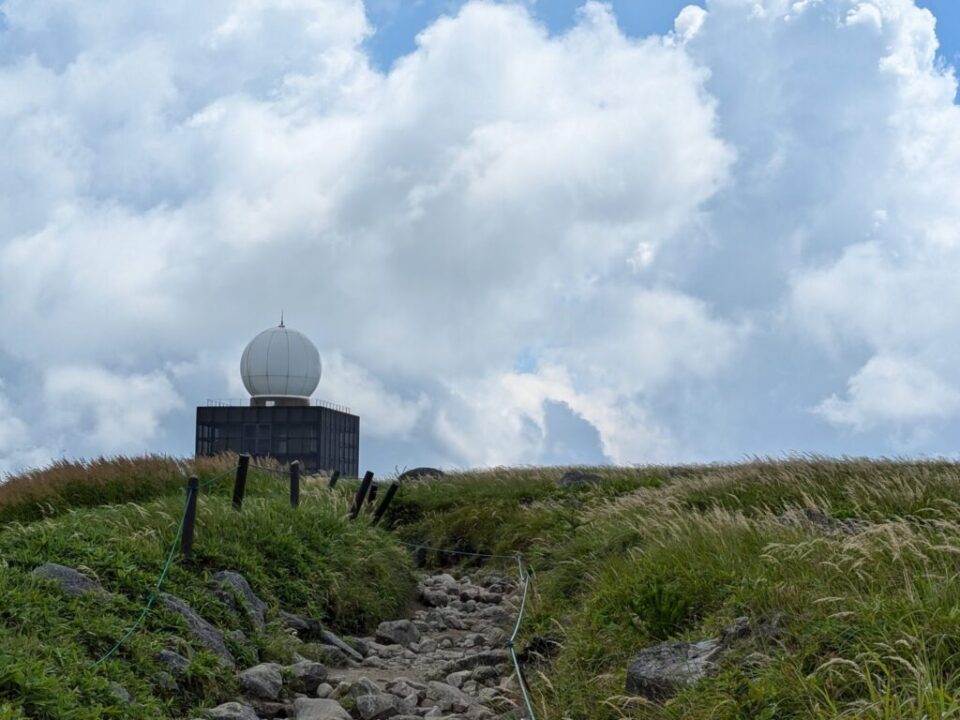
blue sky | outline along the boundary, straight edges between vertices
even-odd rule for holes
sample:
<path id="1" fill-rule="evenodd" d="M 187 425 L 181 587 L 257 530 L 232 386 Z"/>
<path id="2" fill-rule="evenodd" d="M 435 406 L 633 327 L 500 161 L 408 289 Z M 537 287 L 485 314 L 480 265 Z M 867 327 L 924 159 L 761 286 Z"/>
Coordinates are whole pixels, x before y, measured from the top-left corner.
<path id="1" fill-rule="evenodd" d="M 361 464 L 381 473 L 400 467 L 599 462 L 630 463 L 732 460 L 759 454 L 956 456 L 960 425 L 960 130 L 956 77 L 946 65 L 960 44 L 960 3 L 928 0 L 938 25 L 911 0 L 715 0 L 703 8 L 666 2 L 534 3 L 287 0 L 283 3 L 99 0 L 95 13 L 87 0 L 1 0 L 0 9 L 0 475 L 56 458 L 139 452 L 193 453 L 194 408 L 208 399 L 244 399 L 238 364 L 245 343 L 279 317 L 317 343 L 325 366 L 317 397 L 352 407 L 361 417 Z"/>
<path id="2" fill-rule="evenodd" d="M 455 13 L 464 0 L 369 0 L 367 4 L 369 17 L 376 31 L 368 43 L 373 57 L 381 68 L 386 69 L 399 57 L 413 51 L 417 33 L 441 15 Z M 684 6 L 698 3 L 681 0 L 614 0 L 612 4 L 619 23 L 624 32 L 633 37 L 643 37 L 654 34 L 663 34 L 672 30 L 675 17 Z M 938 20 L 937 28 L 941 57 L 956 67 L 960 62 L 960 3 L 955 0 L 922 0 L 917 4 L 932 11 Z M 551 32 L 563 32 L 573 25 L 582 0 L 541 0 L 529 4 L 536 16 L 550 28 Z"/>

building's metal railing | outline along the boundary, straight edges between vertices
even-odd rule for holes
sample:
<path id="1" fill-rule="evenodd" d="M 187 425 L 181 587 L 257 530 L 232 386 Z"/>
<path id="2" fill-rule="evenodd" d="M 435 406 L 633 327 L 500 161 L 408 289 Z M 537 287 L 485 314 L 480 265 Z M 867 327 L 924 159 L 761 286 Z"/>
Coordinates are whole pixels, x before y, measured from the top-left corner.
<path id="1" fill-rule="evenodd" d="M 207 399 L 205 405 L 208 407 L 228 407 L 249 406 L 249 400 L 245 401 L 236 399 Z M 316 398 L 310 400 L 310 405 L 315 406 L 323 407 L 328 409 L 345 413 L 352 414 L 351 409 L 347 406 Z"/>

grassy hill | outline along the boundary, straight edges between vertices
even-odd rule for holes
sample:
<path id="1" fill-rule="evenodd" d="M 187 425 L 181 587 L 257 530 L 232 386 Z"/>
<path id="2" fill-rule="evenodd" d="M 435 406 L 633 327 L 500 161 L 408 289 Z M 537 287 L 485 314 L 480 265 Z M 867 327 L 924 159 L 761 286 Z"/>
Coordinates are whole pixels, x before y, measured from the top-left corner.
<path id="1" fill-rule="evenodd" d="M 283 480 L 270 472 L 252 471 L 243 513 L 230 509 L 230 456 L 189 469 L 206 481 L 228 472 L 202 492 L 194 561 L 173 563 L 163 588 L 183 598 L 225 630 L 239 630 L 230 648 L 242 660 L 282 658 L 289 650 L 280 631 L 259 633 L 211 596 L 206 579 L 217 570 L 234 569 L 244 574 L 269 605 L 321 618 L 334 629 L 347 634 L 402 615 L 414 589 L 414 560 L 433 566 L 480 561 L 429 550 L 413 558 L 403 542 L 509 556 L 521 551 L 535 571 L 534 596 L 521 639 L 556 648 L 550 659 L 527 667 L 540 719 L 684 718 L 725 720 L 763 718 L 960 718 L 960 466 L 949 463 L 804 459 L 723 466 L 583 469 L 601 480 L 562 488 L 563 469 L 498 469 L 405 483 L 381 529 L 345 520 L 350 484 L 332 493 L 307 481 L 300 509 L 290 509 Z M 110 660 L 92 667 L 137 618 L 164 563 L 182 508 L 183 482 L 179 463 L 162 457 L 63 465 L 0 485 L 0 647 L 0 718 L 180 717 L 231 696 L 234 682 L 213 657 L 184 640 L 178 620 L 157 606 Z M 721 657 L 716 672 L 663 703 L 649 702 L 624 692 L 625 671 L 638 650 L 664 641 L 715 638 L 739 616 L 776 631 L 749 635 Z M 29 572 L 43 562 L 61 562 L 97 578 L 111 595 L 70 599 Z M 157 679 L 156 653 L 172 643 L 192 660 L 184 692 L 172 695 Z M 119 703 L 113 682 L 131 691 L 134 705 Z"/>

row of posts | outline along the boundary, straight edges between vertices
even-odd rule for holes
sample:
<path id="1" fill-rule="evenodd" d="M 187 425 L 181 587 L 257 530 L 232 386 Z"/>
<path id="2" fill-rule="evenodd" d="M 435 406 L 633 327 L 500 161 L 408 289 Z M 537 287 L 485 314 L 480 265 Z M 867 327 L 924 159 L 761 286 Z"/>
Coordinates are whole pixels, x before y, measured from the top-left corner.
<path id="1" fill-rule="evenodd" d="M 191 559 L 195 527 L 197 498 L 199 490 L 199 480 L 195 475 L 188 479 L 185 515 L 181 538 L 181 553 L 185 559 Z M 374 472 L 366 471 L 355 496 L 349 515 L 350 520 L 356 520 L 365 501 L 370 504 L 374 503 L 378 494 L 378 486 L 373 484 Z M 234 485 L 232 502 L 234 510 L 241 511 L 245 493 L 247 476 L 251 459 L 249 455 L 240 455 Z M 300 506 L 300 461 L 293 461 L 289 468 L 290 502 L 293 509 Z M 377 525 L 399 489 L 399 483 L 394 481 L 389 487 L 374 514 L 372 524 Z M 340 471 L 335 469 L 328 482 L 328 490 L 333 491 L 340 477 Z"/>

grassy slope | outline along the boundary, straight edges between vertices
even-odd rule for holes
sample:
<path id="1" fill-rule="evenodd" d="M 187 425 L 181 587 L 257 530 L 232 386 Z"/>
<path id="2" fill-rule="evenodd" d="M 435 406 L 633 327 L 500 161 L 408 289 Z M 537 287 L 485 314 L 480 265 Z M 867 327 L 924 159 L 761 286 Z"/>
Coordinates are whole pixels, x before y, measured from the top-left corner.
<path id="1" fill-rule="evenodd" d="M 196 565 L 174 567 L 169 587 L 227 628 L 251 629 L 214 602 L 203 588 L 204 574 L 230 566 L 243 572 L 272 605 L 332 618 L 345 631 L 399 612 L 411 589 L 406 554 L 396 539 L 464 550 L 500 553 L 524 552 L 536 570 L 536 594 L 523 636 L 546 635 L 563 643 L 552 664 L 531 672 L 541 720 L 637 718 L 677 719 L 838 718 L 914 719 L 960 717 L 960 583 L 960 466 L 944 463 L 796 461 L 684 468 L 598 469 L 607 481 L 587 488 L 559 489 L 560 469 L 496 470 L 405 484 L 390 514 L 391 534 L 344 522 L 346 496 L 309 491 L 296 523 L 274 478 L 257 474 L 251 486 L 259 496 L 239 516 L 228 508 L 227 488 L 203 501 Z M 92 672 L 86 668 L 131 622 L 159 567 L 179 510 L 180 480 L 158 484 L 148 503 L 86 509 L 0 530 L 0 719 L 18 716 L 12 708 L 34 707 L 31 716 L 64 718 L 160 716 L 227 696 L 231 688 L 204 653 L 196 653 L 187 696 L 179 702 L 152 685 L 154 651 L 180 633 L 173 619 L 158 611 L 113 661 Z M 625 669 L 636 650 L 663 640 L 707 638 L 741 614 L 759 621 L 783 617 L 780 642 L 747 641 L 719 674 L 660 707 L 622 696 Z M 67 602 L 25 572 L 45 559 L 88 568 L 119 596 L 104 605 L 88 599 Z M 826 535 L 813 527 L 790 527 L 777 519 L 785 510 L 814 506 L 836 518 L 860 518 L 866 529 L 853 535 Z M 108 692 L 110 680 L 129 688 L 140 703 L 134 710 L 118 708 Z M 429 552 L 427 562 L 444 565 L 455 558 Z M 30 516 L 36 497 L 16 510 Z M 62 494 L 53 482 L 45 493 Z"/>
<path id="2" fill-rule="evenodd" d="M 0 719 L 28 717 L 66 719 L 183 717 L 192 707 L 230 699 L 234 690 L 232 676 L 218 669 L 216 659 L 188 640 L 180 620 L 156 605 L 143 625 L 111 659 L 94 669 L 90 664 L 112 646 L 139 613 L 154 584 L 175 534 L 183 505 L 182 480 L 171 484 L 152 501 L 73 510 L 42 521 L 6 524 L 0 531 Z M 289 659 L 289 649 L 278 623 L 259 638 L 245 617 L 218 603 L 206 588 L 206 578 L 221 568 L 240 571 L 272 609 L 282 608 L 326 620 L 331 627 L 347 633 L 369 628 L 380 620 L 399 616 L 409 600 L 414 585 L 408 555 L 365 522 L 346 522 L 347 493 L 329 494 L 325 488 L 304 488 L 300 509 L 291 510 L 283 481 L 271 475 L 253 472 L 248 482 L 248 498 L 241 513 L 231 510 L 228 480 L 201 493 L 193 562 L 174 562 L 163 589 L 181 597 L 223 630 L 243 630 L 251 642 L 227 640 L 241 663 L 252 664 L 258 650 L 263 658 Z M 108 599 L 64 597 L 51 583 L 31 577 L 29 571 L 45 561 L 60 562 L 96 577 L 111 594 Z M 155 656 L 164 646 L 193 659 L 180 694 L 164 690 Z M 110 685 L 118 682 L 136 698 L 132 707 L 117 702 Z M 131 493 L 143 496 L 143 488 L 131 488 Z"/>
<path id="3" fill-rule="evenodd" d="M 490 552 L 524 551 L 536 570 L 537 600 L 525 634 L 542 633 L 563 643 L 558 657 L 534 680 L 542 718 L 716 718 L 960 718 L 960 582 L 960 468 L 953 464 L 801 460 L 722 467 L 596 470 L 610 481 L 596 487 L 560 491 L 555 484 L 561 470 L 490 471 L 406 488 L 394 517 L 400 534 L 438 545 Z M 746 642 L 716 677 L 686 691 L 664 706 L 653 706 L 622 695 L 625 671 L 637 649 L 665 640 L 708 638 L 741 614 L 762 622 L 782 615 L 783 636 L 779 643 Z M 852 535 L 826 535 L 813 527 L 790 527 L 776 519 L 784 510 L 814 506 L 834 517 L 866 520 L 866 530 Z"/>

